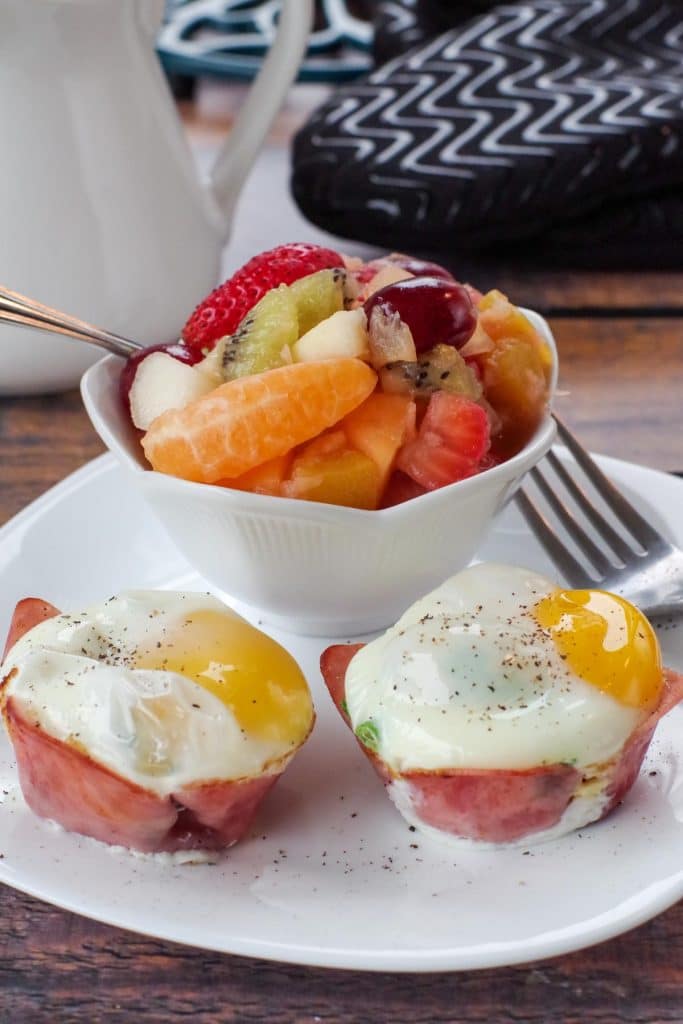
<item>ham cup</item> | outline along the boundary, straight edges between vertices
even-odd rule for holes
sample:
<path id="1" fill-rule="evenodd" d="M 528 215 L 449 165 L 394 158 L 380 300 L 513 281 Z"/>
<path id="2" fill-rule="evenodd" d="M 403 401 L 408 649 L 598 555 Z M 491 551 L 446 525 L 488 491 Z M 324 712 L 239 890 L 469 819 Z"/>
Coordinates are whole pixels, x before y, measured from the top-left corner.
<path id="1" fill-rule="evenodd" d="M 315 720 L 310 692 L 298 665 L 284 649 L 211 596 L 196 593 L 130 592 L 75 614 L 64 614 L 40 599 L 21 600 L 15 611 L 0 672 L 0 706 L 15 752 L 22 791 L 30 809 L 74 832 L 145 853 L 220 850 L 236 843 L 247 831 L 259 805 L 309 734 Z"/>
<path id="2" fill-rule="evenodd" d="M 620 597 L 596 590 L 567 591 L 531 571 L 503 565 L 481 564 L 461 572 L 411 607 L 387 633 L 367 644 L 331 646 L 321 656 L 321 670 L 332 699 L 385 784 L 388 794 L 406 820 L 422 832 L 443 840 L 470 840 L 485 844 L 528 844 L 558 837 L 607 815 L 624 797 L 635 780 L 659 719 L 683 699 L 683 675 L 662 668 L 656 633 L 640 611 Z"/>

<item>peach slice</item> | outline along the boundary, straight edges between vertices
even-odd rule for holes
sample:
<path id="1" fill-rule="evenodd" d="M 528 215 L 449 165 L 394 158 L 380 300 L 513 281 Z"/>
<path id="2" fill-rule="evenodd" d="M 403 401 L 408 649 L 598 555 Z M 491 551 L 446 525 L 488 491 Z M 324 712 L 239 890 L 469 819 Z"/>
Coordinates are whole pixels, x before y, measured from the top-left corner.
<path id="1" fill-rule="evenodd" d="M 343 420 L 340 424 L 351 446 L 373 460 L 378 468 L 380 476 L 380 490 L 384 491 L 395 463 L 398 451 L 404 443 L 415 435 L 416 405 L 410 396 L 375 392 Z"/>

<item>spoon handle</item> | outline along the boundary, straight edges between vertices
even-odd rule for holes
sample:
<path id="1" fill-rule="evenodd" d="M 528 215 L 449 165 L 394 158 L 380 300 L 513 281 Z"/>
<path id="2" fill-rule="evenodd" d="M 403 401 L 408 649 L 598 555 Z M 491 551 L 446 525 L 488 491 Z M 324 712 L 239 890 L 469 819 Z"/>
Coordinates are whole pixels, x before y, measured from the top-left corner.
<path id="1" fill-rule="evenodd" d="M 45 305 L 0 285 L 0 323 L 5 322 L 60 335 L 97 345 L 115 354 L 126 358 L 144 347 L 141 344 L 119 335 L 96 327 L 86 322 Z"/>

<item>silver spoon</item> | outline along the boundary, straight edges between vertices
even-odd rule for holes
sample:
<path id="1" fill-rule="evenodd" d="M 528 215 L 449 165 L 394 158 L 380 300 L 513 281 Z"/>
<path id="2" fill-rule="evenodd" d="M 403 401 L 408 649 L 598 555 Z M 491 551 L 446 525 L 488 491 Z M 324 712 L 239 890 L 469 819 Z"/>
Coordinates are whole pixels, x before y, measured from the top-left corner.
<path id="1" fill-rule="evenodd" d="M 140 343 L 106 330 L 102 329 L 29 298 L 0 284 L 0 323 L 10 323 L 45 332 L 65 336 L 99 346 L 116 355 L 126 358 L 146 347 Z"/>

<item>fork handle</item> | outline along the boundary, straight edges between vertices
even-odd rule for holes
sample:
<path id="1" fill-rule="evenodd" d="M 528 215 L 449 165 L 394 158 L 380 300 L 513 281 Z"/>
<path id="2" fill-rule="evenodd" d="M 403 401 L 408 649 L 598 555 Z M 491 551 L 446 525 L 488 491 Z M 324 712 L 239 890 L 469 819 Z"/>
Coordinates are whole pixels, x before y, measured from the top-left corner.
<path id="1" fill-rule="evenodd" d="M 655 577 L 647 580 L 647 572 L 643 573 L 643 579 L 637 579 L 623 590 L 623 596 L 632 601 L 647 615 L 652 617 L 673 615 L 679 617 L 683 612 L 683 566 L 683 562 L 668 580 Z"/>
<path id="2" fill-rule="evenodd" d="M 141 344 L 125 337 L 100 328 L 22 295 L 0 284 L 0 321 L 67 337 L 99 346 L 114 354 L 126 358 L 143 348 Z"/>

